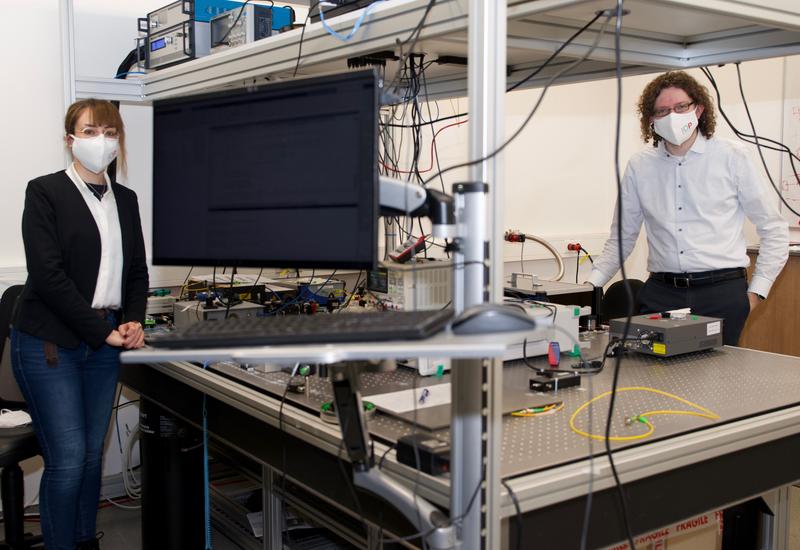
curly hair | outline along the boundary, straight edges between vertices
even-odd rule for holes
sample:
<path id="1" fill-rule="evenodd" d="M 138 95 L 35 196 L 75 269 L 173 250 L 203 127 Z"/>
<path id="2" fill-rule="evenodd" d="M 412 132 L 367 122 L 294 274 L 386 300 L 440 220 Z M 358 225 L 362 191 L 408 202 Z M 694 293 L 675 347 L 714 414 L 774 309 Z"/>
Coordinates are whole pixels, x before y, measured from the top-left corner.
<path id="1" fill-rule="evenodd" d="M 656 99 L 663 89 L 672 87 L 679 88 L 686 92 L 694 103 L 704 107 L 704 111 L 698 122 L 700 133 L 708 139 L 713 135 L 716 123 L 716 117 L 712 101 L 707 89 L 691 76 L 684 71 L 671 71 L 658 76 L 647 85 L 640 96 L 637 106 L 637 111 L 640 117 L 640 124 L 642 139 L 646 143 L 653 139 L 653 145 L 657 146 L 662 138 L 655 133 L 651 121 L 654 115 L 655 103 Z"/>

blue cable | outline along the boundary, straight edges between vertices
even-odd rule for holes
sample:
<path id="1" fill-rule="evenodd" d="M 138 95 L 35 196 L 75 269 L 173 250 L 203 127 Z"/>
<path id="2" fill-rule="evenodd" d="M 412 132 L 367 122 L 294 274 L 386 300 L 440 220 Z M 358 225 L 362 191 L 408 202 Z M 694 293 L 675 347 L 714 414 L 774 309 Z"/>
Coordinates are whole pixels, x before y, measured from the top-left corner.
<path id="1" fill-rule="evenodd" d="M 342 35 L 330 27 L 325 20 L 321 2 L 320 1 L 319 12 L 320 20 L 325 30 L 332 36 L 344 42 L 350 41 L 357 32 L 374 7 L 385 0 L 377 0 L 377 1 L 369 5 L 362 13 L 351 30 L 347 35 Z"/>
<path id="2" fill-rule="evenodd" d="M 203 455 L 204 477 L 204 510 L 205 532 L 205 550 L 212 550 L 211 524 L 210 511 L 209 477 L 208 456 L 208 437 L 207 420 L 206 395 L 204 392 L 203 397 L 202 421 L 203 437 Z M 203 364 L 203 370 L 208 368 L 209 363 L 208 361 Z"/>
<path id="3" fill-rule="evenodd" d="M 287 302 L 277 309 L 273 311 L 267 313 L 266 316 L 273 316 L 284 310 L 290 306 L 300 302 L 305 298 L 301 294 L 297 294 L 299 295 Z M 320 287 L 319 286 L 320 290 L 324 288 L 331 280 L 336 273 L 335 269 Z M 309 287 L 313 282 L 314 276 L 312 272 L 312 276 L 310 278 Z"/>

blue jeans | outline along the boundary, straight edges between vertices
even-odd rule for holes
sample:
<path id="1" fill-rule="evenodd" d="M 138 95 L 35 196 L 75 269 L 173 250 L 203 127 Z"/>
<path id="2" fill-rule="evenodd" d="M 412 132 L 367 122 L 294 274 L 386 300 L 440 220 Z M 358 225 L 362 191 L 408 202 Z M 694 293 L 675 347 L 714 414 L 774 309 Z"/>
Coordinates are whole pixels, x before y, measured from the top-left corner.
<path id="1" fill-rule="evenodd" d="M 42 532 L 47 550 L 74 550 L 77 542 L 94 538 L 101 480 L 101 465 L 104 442 L 111 415 L 118 375 L 120 349 L 105 345 L 95 351 L 83 342 L 74 350 L 58 347 L 58 364 L 48 365 L 45 358 L 44 340 L 13 329 L 11 335 L 11 353 L 14 375 L 27 402 L 44 459 L 44 471 L 41 481 L 39 499 Z"/>

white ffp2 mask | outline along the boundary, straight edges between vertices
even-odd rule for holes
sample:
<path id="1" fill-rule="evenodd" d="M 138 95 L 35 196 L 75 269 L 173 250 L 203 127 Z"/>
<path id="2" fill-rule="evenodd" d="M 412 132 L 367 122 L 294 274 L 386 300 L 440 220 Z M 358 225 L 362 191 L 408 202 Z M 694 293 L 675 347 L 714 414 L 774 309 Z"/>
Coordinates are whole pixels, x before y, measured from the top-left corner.
<path id="1" fill-rule="evenodd" d="M 674 145 L 679 146 L 689 139 L 698 126 L 698 120 L 694 109 L 684 113 L 675 113 L 673 112 L 666 116 L 654 120 L 654 128 L 657 134 L 670 143 Z"/>
<path id="2" fill-rule="evenodd" d="M 118 139 L 107 138 L 103 134 L 89 138 L 78 138 L 73 135 L 72 154 L 84 167 L 94 173 L 102 173 L 112 161 L 116 158 L 118 151 Z"/>

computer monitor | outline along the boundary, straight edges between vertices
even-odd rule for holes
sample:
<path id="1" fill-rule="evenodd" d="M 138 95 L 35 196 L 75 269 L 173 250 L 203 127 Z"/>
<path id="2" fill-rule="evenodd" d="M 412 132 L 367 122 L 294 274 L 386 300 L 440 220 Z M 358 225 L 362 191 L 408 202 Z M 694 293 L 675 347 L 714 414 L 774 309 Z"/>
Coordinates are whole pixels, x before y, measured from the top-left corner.
<path id="1" fill-rule="evenodd" d="M 368 70 L 269 84 L 256 88 L 156 101 L 154 107 L 153 190 L 153 262 L 158 265 L 191 265 L 268 267 L 373 268 L 377 261 L 378 223 L 378 190 L 377 151 L 379 92 L 376 72 Z"/>

